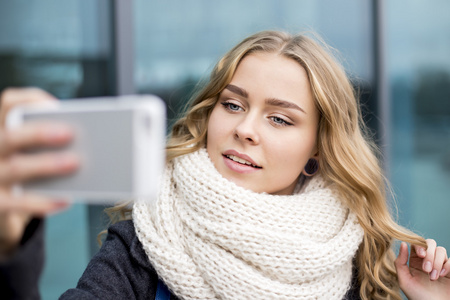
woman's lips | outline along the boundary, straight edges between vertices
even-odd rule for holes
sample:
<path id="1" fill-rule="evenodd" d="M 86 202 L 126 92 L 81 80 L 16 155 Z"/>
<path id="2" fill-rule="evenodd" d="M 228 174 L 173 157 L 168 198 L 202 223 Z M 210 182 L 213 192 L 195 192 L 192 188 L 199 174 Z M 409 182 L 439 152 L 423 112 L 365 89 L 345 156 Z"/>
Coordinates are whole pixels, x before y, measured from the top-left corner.
<path id="1" fill-rule="evenodd" d="M 224 162 L 227 167 L 236 172 L 241 173 L 249 173 L 257 171 L 263 168 L 259 166 L 253 161 L 253 160 L 246 155 L 237 153 L 236 151 L 230 150 L 231 151 L 226 151 L 223 155 Z"/>
<path id="2" fill-rule="evenodd" d="M 241 160 L 245 161 L 241 163 L 243 163 L 250 164 L 256 167 L 261 168 L 258 163 L 255 162 L 252 158 L 245 154 L 237 152 L 237 151 L 231 149 L 226 151 L 222 153 L 224 154 L 222 155 L 227 156 L 231 159 L 235 158 L 236 161 L 241 162 L 240 160 Z"/>

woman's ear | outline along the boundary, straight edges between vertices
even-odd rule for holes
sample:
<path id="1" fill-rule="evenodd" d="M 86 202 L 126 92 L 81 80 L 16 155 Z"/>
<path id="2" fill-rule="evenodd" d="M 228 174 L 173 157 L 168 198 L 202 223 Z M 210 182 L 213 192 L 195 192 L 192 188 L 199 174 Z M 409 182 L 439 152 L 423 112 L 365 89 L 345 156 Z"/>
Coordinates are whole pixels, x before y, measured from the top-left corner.
<path id="1" fill-rule="evenodd" d="M 319 169 L 319 164 L 318 155 L 315 155 L 309 159 L 302 172 L 305 176 L 310 177 L 316 174 Z"/>

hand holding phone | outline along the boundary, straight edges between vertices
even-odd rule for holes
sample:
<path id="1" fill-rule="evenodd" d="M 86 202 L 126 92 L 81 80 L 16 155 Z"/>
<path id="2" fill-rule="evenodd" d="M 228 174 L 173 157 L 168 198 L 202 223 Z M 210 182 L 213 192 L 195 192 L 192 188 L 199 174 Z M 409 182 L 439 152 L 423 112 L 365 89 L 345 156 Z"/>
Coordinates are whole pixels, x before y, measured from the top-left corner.
<path id="1" fill-rule="evenodd" d="M 18 126 L 26 122 L 49 121 L 64 123 L 73 129 L 75 135 L 73 141 L 64 147 L 54 148 L 36 148 L 33 152 L 49 151 L 54 152 L 69 152 L 77 154 L 80 160 L 80 167 L 75 173 L 51 178 L 39 178 L 20 184 L 16 188 L 19 192 L 24 191 L 46 195 L 67 197 L 77 200 L 97 203 L 112 202 L 119 200 L 140 198 L 149 200 L 155 197 L 158 185 L 158 179 L 165 162 L 165 107 L 163 101 L 157 97 L 152 95 L 110 97 L 66 100 L 58 102 L 57 106 L 23 106 L 13 109 L 8 115 L 7 126 L 11 128 Z"/>

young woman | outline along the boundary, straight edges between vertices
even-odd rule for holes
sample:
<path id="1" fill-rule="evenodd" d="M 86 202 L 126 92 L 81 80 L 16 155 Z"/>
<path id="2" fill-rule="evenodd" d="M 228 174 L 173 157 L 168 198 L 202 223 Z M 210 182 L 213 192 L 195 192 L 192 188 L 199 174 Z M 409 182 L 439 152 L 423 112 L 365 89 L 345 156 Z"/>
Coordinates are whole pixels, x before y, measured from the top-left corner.
<path id="1" fill-rule="evenodd" d="M 166 284 L 174 297 L 185 299 L 401 299 L 400 287 L 410 299 L 448 299 L 450 292 L 450 263 L 444 248 L 438 247 L 433 240 L 425 240 L 396 224 L 390 215 L 385 196 L 385 181 L 376 156 L 376 148 L 366 135 L 353 89 L 344 72 L 324 46 L 303 35 L 291 36 L 282 32 L 266 31 L 248 37 L 224 56 L 215 67 L 207 84 L 193 99 L 187 113 L 174 125 L 167 147 L 168 163 L 161 180 L 159 197 L 155 204 L 134 203 L 130 219 L 111 226 L 105 243 L 90 263 L 75 289 L 67 291 L 61 298 L 153 298 L 158 285 Z M 1 149 L 4 159 L 0 168 L 6 170 L 11 161 L 6 159 L 19 148 L 36 144 L 63 143 L 70 139 L 70 132 L 41 135 L 43 128 L 33 127 L 16 132 L 15 138 L 5 132 Z M 25 158 L 15 158 L 16 182 L 31 177 L 68 172 L 76 168 L 76 161 L 71 157 L 59 160 L 60 164 L 36 161 L 34 170 L 25 164 Z M 414 244 L 409 262 L 406 244 L 401 244 L 399 256 L 395 262 L 392 247 L 395 239 Z M 11 198 L 7 181 L 2 179 L 3 199 Z M 8 100 L 9 106 L 2 108 L 2 114 L 22 100 Z M 4 221 L 0 235 L 13 223 Z M 10 237 L 8 244 L 11 250 L 18 242 Z M 35 204 L 35 199 L 22 200 Z"/>

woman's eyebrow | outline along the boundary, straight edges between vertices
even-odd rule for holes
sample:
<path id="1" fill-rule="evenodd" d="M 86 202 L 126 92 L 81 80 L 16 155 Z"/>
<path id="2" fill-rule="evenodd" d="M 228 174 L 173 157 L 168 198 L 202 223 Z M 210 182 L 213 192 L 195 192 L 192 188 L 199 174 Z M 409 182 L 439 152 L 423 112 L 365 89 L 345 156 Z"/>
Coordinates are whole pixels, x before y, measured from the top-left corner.
<path id="1" fill-rule="evenodd" d="M 293 109 L 298 110 L 306 114 L 306 113 L 301 107 L 296 104 L 292 102 L 278 99 L 274 98 L 270 98 L 266 100 L 266 104 L 272 106 L 277 106 L 279 107 Z"/>
<path id="2" fill-rule="evenodd" d="M 279 107 L 293 109 L 298 110 L 306 114 L 306 112 L 300 107 L 294 103 L 289 101 L 274 98 L 270 98 L 266 100 L 266 104 L 272 106 L 277 106 Z M 236 94 L 245 98 L 248 98 L 248 92 L 244 89 L 240 87 L 236 86 L 232 84 L 229 84 L 224 88 Z"/>
<path id="3" fill-rule="evenodd" d="M 248 92 L 244 89 L 234 85 L 230 84 L 228 84 L 225 88 L 234 93 L 245 98 L 248 98 Z"/>

